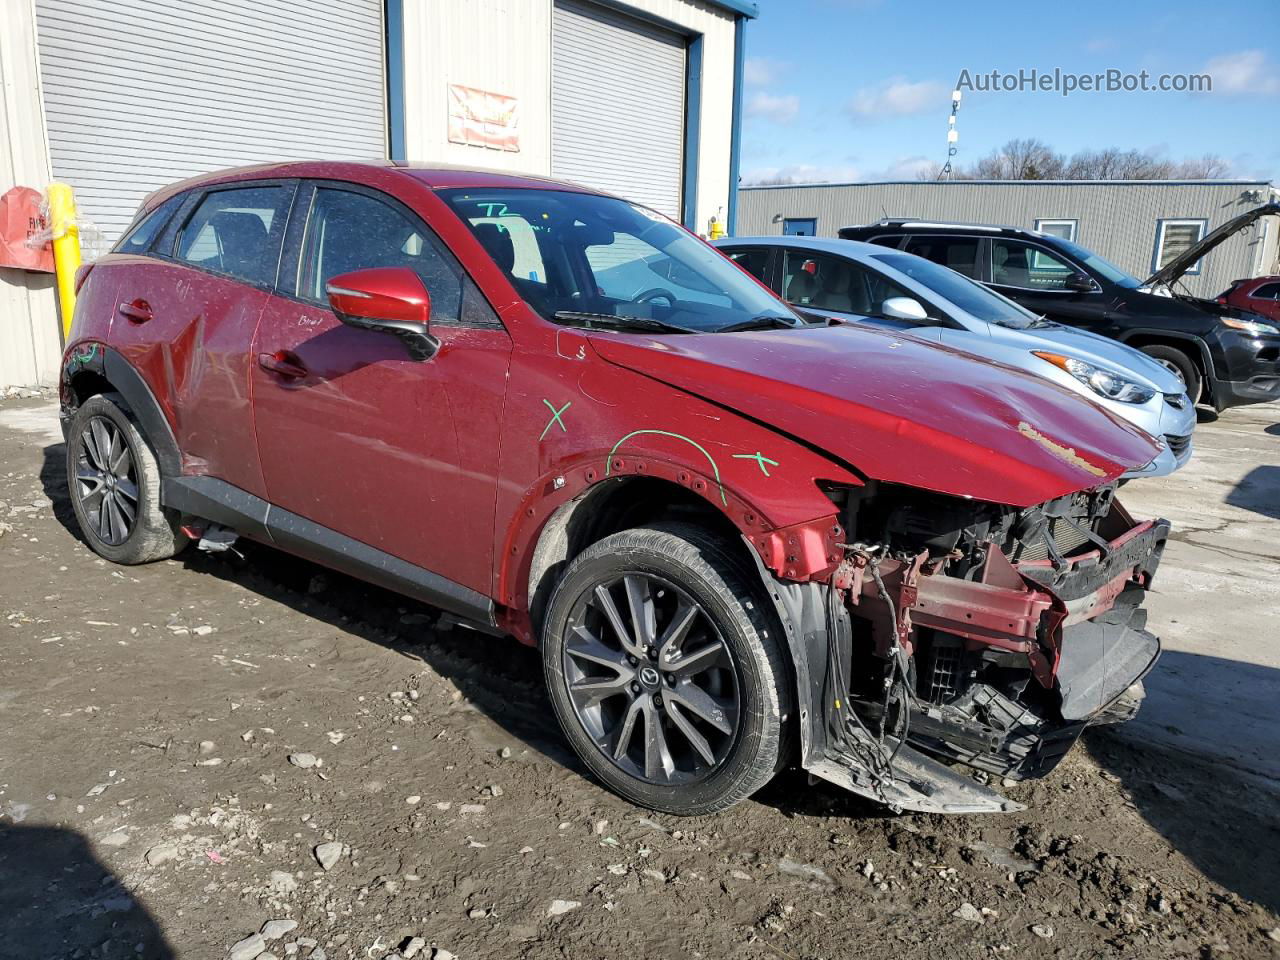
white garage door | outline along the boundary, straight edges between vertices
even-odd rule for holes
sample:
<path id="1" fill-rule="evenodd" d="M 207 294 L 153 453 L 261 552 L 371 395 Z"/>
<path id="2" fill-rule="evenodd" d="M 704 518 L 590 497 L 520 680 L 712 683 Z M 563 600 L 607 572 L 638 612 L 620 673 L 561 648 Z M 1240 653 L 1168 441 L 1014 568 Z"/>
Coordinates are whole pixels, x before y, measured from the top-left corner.
<path id="1" fill-rule="evenodd" d="M 37 0 L 37 23 L 44 97 L 54 177 L 75 187 L 81 215 L 97 224 L 109 241 L 123 232 L 146 193 L 176 180 L 228 166 L 293 159 L 383 159 L 386 155 L 386 121 L 381 0 L 308 0 L 300 5 L 248 0 Z"/>
<path id="2" fill-rule="evenodd" d="M 593 4 L 574 0 L 555 0 L 553 26 L 552 107 L 552 175 L 609 192 L 649 205 L 679 221 L 684 152 L 686 41 L 680 35 Z"/>

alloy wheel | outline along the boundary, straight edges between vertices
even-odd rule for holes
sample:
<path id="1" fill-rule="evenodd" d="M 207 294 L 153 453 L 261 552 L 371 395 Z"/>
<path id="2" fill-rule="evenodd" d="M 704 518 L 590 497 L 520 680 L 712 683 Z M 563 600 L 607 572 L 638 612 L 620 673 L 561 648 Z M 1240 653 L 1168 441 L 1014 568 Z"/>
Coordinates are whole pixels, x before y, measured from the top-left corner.
<path id="1" fill-rule="evenodd" d="M 116 546 L 127 540 L 137 520 L 139 497 L 137 470 L 133 455 L 123 431 L 108 417 L 96 416 L 89 420 L 79 438 L 75 469 L 74 488 L 93 534 L 105 544 Z"/>
<path id="2" fill-rule="evenodd" d="M 608 760 L 629 775 L 657 784 L 687 783 L 701 779 L 717 769 L 730 752 L 739 726 L 740 701 L 736 670 L 730 650 L 704 608 L 684 590 L 659 576 L 636 572 L 596 584 L 577 599 L 569 618 L 562 660 L 569 696 L 579 721 Z"/>

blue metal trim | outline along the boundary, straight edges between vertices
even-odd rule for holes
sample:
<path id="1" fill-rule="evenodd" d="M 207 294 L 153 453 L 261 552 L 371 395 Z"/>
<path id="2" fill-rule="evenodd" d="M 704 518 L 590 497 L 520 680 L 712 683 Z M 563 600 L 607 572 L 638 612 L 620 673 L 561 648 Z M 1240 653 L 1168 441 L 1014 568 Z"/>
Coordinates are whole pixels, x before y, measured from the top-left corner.
<path id="1" fill-rule="evenodd" d="M 690 37 L 687 49 L 685 137 L 684 152 L 683 201 L 682 200 L 684 226 L 695 233 L 699 232 L 697 218 L 697 185 L 699 162 L 703 60 L 703 35 L 697 34 Z"/>
<path id="2" fill-rule="evenodd" d="M 720 8 L 743 18 L 754 19 L 758 18 L 759 14 L 758 4 L 752 0 L 706 0 L 709 6 Z"/>
<path id="3" fill-rule="evenodd" d="M 384 0 L 384 25 L 387 124 L 389 159 L 396 163 L 407 163 L 404 52 L 403 34 L 404 30 L 404 17 L 403 0 Z"/>
<path id="4" fill-rule="evenodd" d="M 729 171 L 729 190 L 726 229 L 727 235 L 732 236 L 736 234 L 740 172 L 743 102 L 744 91 L 745 31 L 746 16 L 742 16 L 735 20 L 733 82 Z"/>

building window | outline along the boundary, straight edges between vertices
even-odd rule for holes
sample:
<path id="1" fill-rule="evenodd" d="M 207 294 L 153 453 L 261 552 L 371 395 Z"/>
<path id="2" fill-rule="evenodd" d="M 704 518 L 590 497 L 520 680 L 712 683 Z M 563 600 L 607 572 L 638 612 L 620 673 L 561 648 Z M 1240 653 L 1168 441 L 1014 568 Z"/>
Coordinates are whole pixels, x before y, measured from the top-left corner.
<path id="1" fill-rule="evenodd" d="M 816 218 L 785 218 L 783 222 L 783 235 L 794 236 L 816 236 Z"/>
<path id="2" fill-rule="evenodd" d="M 1163 219 L 1158 221 L 1153 262 L 1155 271 L 1162 269 L 1203 238 L 1208 220 L 1198 219 Z M 1186 273 L 1192 275 L 1200 273 L 1201 262 L 1197 261 Z"/>
<path id="3" fill-rule="evenodd" d="M 1035 220 L 1035 231 L 1072 242 L 1076 240 L 1078 220 L 1061 218 L 1043 218 Z"/>

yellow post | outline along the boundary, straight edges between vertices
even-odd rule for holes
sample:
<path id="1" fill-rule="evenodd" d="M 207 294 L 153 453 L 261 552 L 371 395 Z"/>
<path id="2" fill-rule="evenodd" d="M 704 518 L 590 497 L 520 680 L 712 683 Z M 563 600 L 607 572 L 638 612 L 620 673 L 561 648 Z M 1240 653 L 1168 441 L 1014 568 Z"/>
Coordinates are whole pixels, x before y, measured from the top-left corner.
<path id="1" fill-rule="evenodd" d="M 75 274 L 81 264 L 81 249 L 74 196 L 71 186 L 61 183 L 51 183 L 47 189 L 53 252 L 64 342 L 69 340 L 75 303 Z"/>

